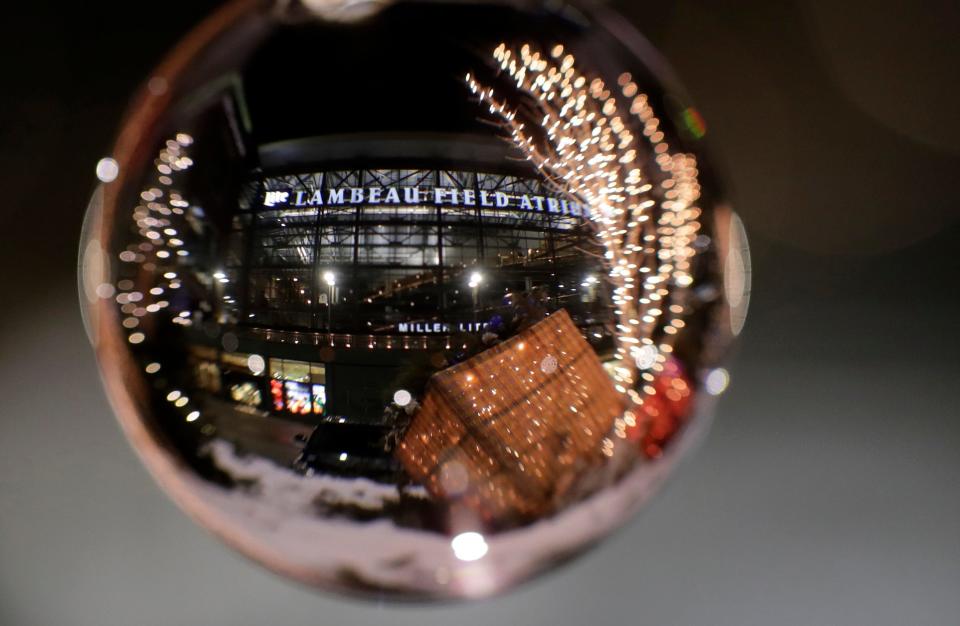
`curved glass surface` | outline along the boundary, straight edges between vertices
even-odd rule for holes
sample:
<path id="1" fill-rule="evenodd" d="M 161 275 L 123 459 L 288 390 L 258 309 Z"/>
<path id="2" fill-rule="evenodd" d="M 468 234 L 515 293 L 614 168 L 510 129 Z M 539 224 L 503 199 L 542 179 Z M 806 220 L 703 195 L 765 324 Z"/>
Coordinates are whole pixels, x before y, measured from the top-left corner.
<path id="1" fill-rule="evenodd" d="M 484 596 L 501 591 L 560 562 L 606 535 L 645 502 L 693 439 L 728 380 L 719 363 L 744 322 L 749 292 L 749 260 L 742 226 L 725 204 L 700 145 L 706 126 L 642 40 L 609 14 L 588 15 L 570 6 L 400 2 L 389 4 L 237 2 L 229 5 L 194 32 L 147 81 L 110 156 L 97 167 L 103 185 L 90 207 L 81 253 L 81 299 L 109 393 L 128 436 L 160 483 L 182 507 L 236 548 L 281 573 L 321 587 L 388 597 L 431 599 Z"/>

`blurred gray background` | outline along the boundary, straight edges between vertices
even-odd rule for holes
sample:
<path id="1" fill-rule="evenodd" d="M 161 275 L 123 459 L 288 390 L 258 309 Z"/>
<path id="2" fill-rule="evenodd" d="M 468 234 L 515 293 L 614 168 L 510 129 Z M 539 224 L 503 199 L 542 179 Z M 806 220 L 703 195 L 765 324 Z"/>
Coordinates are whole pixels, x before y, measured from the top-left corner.
<path id="1" fill-rule="evenodd" d="M 6 8 L 0 41 L 3 87 L 0 91 L 0 289 L 0 626 L 65 626 L 318 624 L 703 625 L 960 625 L 960 372 L 958 320 L 960 123 L 958 119 L 960 7 L 948 2 L 706 2 L 619 2 L 619 6 L 671 60 L 707 119 L 715 157 L 722 163 L 753 242 L 754 306 L 732 368 L 733 381 L 706 445 L 683 465 L 666 490 L 629 526 L 577 562 L 501 598 L 470 605 L 437 607 L 378 605 L 325 596 L 280 579 L 231 552 L 185 517 L 158 491 L 124 440 L 107 406 L 78 314 L 74 273 L 79 227 L 98 158 L 106 154 L 129 95 L 163 53 L 216 2 L 173 0 L 163 3 L 32 3 Z"/>

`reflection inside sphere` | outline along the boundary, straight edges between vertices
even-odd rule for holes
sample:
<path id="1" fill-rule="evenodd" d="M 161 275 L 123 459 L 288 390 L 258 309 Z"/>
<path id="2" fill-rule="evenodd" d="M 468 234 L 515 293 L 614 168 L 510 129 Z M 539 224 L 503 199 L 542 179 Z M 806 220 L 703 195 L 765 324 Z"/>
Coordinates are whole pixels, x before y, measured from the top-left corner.
<path id="1" fill-rule="evenodd" d="M 178 49 L 156 75 L 168 89 L 144 96 L 121 135 L 114 158 L 97 167 L 105 186 L 88 219 L 82 285 L 91 333 L 120 418 L 151 470 L 181 505 L 240 550 L 287 575 L 328 588 L 425 598 L 480 596 L 505 589 L 594 543 L 629 516 L 660 483 L 710 407 L 700 390 L 745 316 L 742 226 L 730 244 L 732 215 L 723 205 L 696 146 L 706 126 L 678 92 L 608 33 L 609 17 L 590 20 L 572 9 L 521 9 L 491 5 L 398 3 L 355 15 L 307 5 L 232 4 Z M 738 255 L 738 280 L 723 282 L 731 244 Z M 730 289 L 736 290 L 737 319 L 731 322 Z"/>

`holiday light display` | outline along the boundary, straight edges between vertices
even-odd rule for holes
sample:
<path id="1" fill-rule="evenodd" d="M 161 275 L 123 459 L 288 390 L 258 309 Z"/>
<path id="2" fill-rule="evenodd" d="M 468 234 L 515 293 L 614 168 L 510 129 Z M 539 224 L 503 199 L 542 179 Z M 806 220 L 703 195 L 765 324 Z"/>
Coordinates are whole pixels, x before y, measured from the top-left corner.
<path id="1" fill-rule="evenodd" d="M 390 596 L 437 598 L 476 597 L 502 591 L 598 540 L 630 516 L 657 487 L 704 422 L 729 376 L 718 366 L 744 319 L 749 283 L 742 229 L 712 178 L 700 145 L 707 126 L 651 58 L 637 58 L 620 22 L 602 11 L 588 18 L 559 6 L 453 3 L 271 3 L 237 0 L 200 28 L 150 77 L 112 152 L 96 166 L 101 185 L 89 212 L 82 248 L 81 289 L 87 326 L 119 419 L 148 467 L 183 508 L 238 549 L 277 571 L 318 586 Z"/>

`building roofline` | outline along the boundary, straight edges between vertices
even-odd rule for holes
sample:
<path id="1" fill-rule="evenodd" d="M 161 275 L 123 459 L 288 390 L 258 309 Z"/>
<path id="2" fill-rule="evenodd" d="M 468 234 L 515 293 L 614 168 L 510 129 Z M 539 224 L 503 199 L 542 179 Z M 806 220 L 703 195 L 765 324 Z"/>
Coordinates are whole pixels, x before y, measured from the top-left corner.
<path id="1" fill-rule="evenodd" d="M 530 165 L 516 149 L 498 136 L 458 135 L 431 133 L 373 133 L 367 134 L 333 135 L 308 137 L 264 144 L 259 147 L 259 160 L 263 172 L 268 174 L 298 171 L 319 167 L 349 166 L 369 168 L 395 165 L 412 166 L 430 166 L 434 169 L 461 169 L 465 171 L 484 171 L 529 176 L 534 174 Z"/>

